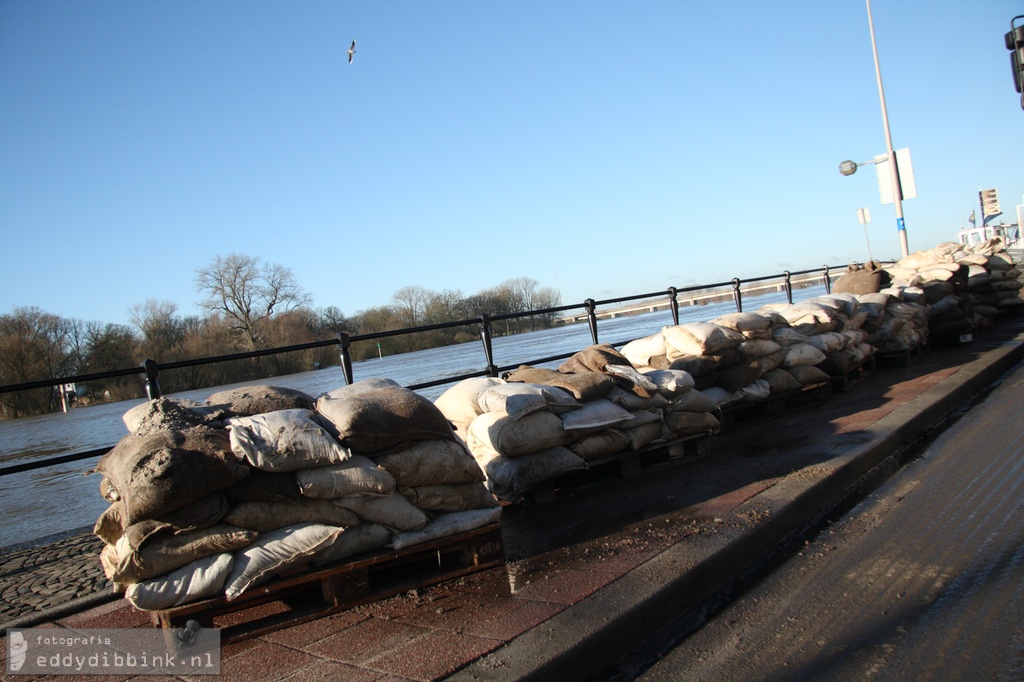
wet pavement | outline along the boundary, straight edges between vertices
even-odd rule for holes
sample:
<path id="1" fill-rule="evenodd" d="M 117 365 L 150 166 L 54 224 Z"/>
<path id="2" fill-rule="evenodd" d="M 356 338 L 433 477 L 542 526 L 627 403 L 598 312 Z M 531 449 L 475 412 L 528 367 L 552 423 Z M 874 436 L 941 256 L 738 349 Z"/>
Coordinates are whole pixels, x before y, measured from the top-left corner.
<path id="1" fill-rule="evenodd" d="M 613 664 L 618 656 L 666 622 L 700 605 L 772 551 L 899 463 L 899 453 L 927 437 L 951 413 L 1024 357 L 1024 318 L 1011 317 L 967 343 L 936 344 L 901 367 L 881 360 L 877 369 L 822 402 L 765 419 L 741 423 L 710 441 L 710 456 L 661 465 L 547 503 L 506 508 L 501 521 L 507 564 L 222 647 L 222 677 L 250 682 L 290 679 L 402 680 L 471 679 L 584 679 Z M 111 593 L 98 564 L 99 541 L 86 534 L 73 534 L 38 547 L 13 549 L 0 556 L 0 622 L 6 627 L 148 627 L 151 619 Z"/>

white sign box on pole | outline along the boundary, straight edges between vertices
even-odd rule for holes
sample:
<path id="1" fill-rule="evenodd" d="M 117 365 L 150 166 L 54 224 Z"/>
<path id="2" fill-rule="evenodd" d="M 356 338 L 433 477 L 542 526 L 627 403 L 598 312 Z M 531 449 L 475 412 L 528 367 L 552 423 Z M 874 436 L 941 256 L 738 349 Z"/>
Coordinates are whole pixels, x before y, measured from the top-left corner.
<path id="1" fill-rule="evenodd" d="M 903 200 L 916 198 L 916 187 L 914 179 L 911 157 L 909 148 L 902 148 L 895 151 Z M 887 153 L 875 157 L 875 167 L 880 196 L 882 204 L 890 204 L 894 202 L 891 172 Z"/>

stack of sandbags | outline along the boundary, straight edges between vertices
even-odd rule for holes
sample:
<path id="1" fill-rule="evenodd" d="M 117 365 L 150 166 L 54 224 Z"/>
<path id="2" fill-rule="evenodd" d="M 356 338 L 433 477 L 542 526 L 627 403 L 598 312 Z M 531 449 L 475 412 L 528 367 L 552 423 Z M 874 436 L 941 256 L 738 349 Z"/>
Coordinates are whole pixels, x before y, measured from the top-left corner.
<path id="1" fill-rule="evenodd" d="M 979 327 L 989 326 L 999 313 L 1019 310 L 1024 303 L 1020 297 L 1021 285 L 1021 272 L 1005 248 L 1002 238 L 996 238 L 973 246 L 961 245 L 959 250 L 953 253 L 957 262 L 968 266 L 968 293 L 974 304 L 974 309 Z"/>
<path id="2" fill-rule="evenodd" d="M 887 269 L 892 281 L 886 292 L 898 292 L 903 301 L 926 306 L 929 319 L 928 334 L 930 338 L 954 337 L 970 331 L 978 326 L 972 299 L 967 295 L 970 266 L 956 261 L 961 245 L 948 242 L 927 251 L 919 251 L 905 257 Z"/>
<path id="3" fill-rule="evenodd" d="M 396 533 L 386 544 L 397 549 L 493 523 L 501 516 L 498 502 L 484 484 L 484 476 L 442 412 L 428 399 L 387 379 L 370 379 L 327 392 L 316 400 L 318 418 L 330 434 L 356 458 L 365 459 L 384 471 L 393 481 L 393 491 L 387 494 L 345 493 L 333 499 L 334 503 L 354 512 L 363 524 L 377 524 Z M 343 558 L 336 551 L 328 550 L 313 563 L 325 563 Z"/>
<path id="4" fill-rule="evenodd" d="M 876 293 L 889 286 L 890 276 L 877 261 L 869 261 L 868 263 L 862 264 L 853 263 L 848 266 L 846 270 L 831 286 L 831 292 L 835 294 L 844 293 L 856 295 L 862 295 Z"/>

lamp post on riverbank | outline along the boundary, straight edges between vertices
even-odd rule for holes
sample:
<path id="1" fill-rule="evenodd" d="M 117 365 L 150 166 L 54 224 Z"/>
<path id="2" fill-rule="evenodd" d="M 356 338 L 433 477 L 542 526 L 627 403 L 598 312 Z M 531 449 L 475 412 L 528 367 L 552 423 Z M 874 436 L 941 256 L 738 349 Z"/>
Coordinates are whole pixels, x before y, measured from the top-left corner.
<path id="1" fill-rule="evenodd" d="M 870 0 L 866 0 L 869 28 L 880 100 L 882 117 L 887 149 L 887 156 L 881 159 L 889 163 L 889 173 L 891 178 L 892 194 L 895 207 L 897 222 L 897 228 L 900 240 L 902 256 L 906 257 L 909 253 L 908 242 L 902 206 L 903 197 L 899 169 L 897 163 L 897 156 L 893 149 L 882 80 L 879 63 L 871 13 Z M 840 172 L 846 176 L 852 175 L 860 164 L 848 160 L 840 163 Z M 879 163 L 880 158 L 876 157 L 872 163 Z"/>

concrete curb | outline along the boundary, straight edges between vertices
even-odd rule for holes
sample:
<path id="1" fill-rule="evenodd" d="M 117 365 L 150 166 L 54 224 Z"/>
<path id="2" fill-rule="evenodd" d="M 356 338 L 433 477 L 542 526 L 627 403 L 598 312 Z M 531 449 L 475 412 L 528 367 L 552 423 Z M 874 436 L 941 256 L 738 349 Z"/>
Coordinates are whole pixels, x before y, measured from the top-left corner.
<path id="1" fill-rule="evenodd" d="M 767 520 L 748 528 L 725 528 L 712 536 L 691 535 L 609 585 L 451 676 L 449 680 L 536 680 L 585 678 L 611 666 L 621 655 L 656 632 L 663 625 L 697 607 L 759 559 L 791 537 L 802 532 L 850 496 L 872 470 L 934 428 L 960 406 L 1024 358 L 1024 333 L 984 354 L 871 426 L 868 439 L 803 470 L 802 475 L 786 478 L 739 506 L 738 511 L 771 510 Z"/>

